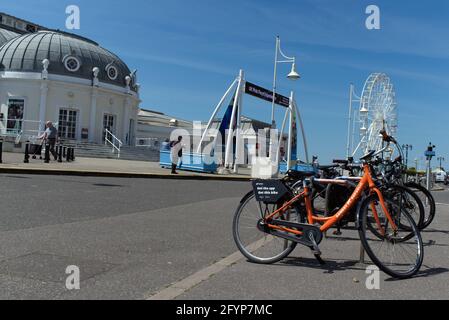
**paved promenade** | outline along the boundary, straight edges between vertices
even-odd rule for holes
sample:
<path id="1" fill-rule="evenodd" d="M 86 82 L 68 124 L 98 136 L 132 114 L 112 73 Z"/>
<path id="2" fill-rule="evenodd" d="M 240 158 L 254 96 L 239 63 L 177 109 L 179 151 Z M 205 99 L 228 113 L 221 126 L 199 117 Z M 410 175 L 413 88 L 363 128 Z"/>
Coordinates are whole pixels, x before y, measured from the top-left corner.
<path id="1" fill-rule="evenodd" d="M 15 173 L 71 175 L 96 176 L 121 177 L 159 178 L 190 179 L 234 180 L 248 180 L 250 172 L 243 170 L 241 174 L 221 175 L 206 174 L 179 170 L 179 175 L 171 175 L 170 170 L 161 168 L 158 163 L 154 162 L 135 161 L 125 160 L 87 158 L 77 157 L 75 162 L 67 162 L 59 163 L 53 160 L 48 164 L 38 159 L 30 159 L 30 163 L 24 164 L 24 154 L 10 153 L 3 152 L 3 164 L 0 164 L 0 173 Z"/>
<path id="2" fill-rule="evenodd" d="M 359 264 L 360 241 L 356 233 L 345 230 L 342 236 L 325 239 L 320 246 L 327 265 L 321 267 L 306 248 L 300 246 L 286 259 L 273 265 L 257 265 L 249 262 L 238 252 L 232 237 L 232 219 L 241 197 L 252 188 L 250 182 L 148 179 L 10 174 L 0 174 L 0 200 L 3 205 L 0 214 L 0 299 L 217 299 L 389 299 L 449 299 L 447 287 L 449 279 L 449 191 L 435 193 L 438 204 L 435 222 L 422 234 L 425 245 L 425 260 L 419 275 L 411 279 L 395 281 L 383 273 L 380 274 L 380 286 L 378 290 L 368 290 L 365 284 L 367 279 L 366 264 Z M 66 268 L 73 265 L 80 268 L 80 290 L 69 290 L 66 286 Z"/>

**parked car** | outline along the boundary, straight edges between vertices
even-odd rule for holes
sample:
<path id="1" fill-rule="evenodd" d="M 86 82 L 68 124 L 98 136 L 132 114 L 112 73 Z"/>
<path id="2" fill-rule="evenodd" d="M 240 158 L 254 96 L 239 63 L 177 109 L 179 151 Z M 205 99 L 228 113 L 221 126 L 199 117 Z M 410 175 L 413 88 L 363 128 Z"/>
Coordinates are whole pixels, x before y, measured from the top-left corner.
<path id="1" fill-rule="evenodd" d="M 447 179 L 447 175 L 446 172 L 442 171 L 439 171 L 435 173 L 435 182 L 440 183 L 445 183 L 446 179 Z"/>

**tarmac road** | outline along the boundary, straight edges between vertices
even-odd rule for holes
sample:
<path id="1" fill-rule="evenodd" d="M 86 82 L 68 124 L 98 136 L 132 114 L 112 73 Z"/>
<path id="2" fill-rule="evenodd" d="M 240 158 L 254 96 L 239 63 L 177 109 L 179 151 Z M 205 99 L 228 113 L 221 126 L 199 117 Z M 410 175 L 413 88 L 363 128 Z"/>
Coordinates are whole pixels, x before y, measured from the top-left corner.
<path id="1" fill-rule="evenodd" d="M 94 299 L 143 299 L 145 295 L 182 278 L 234 252 L 235 248 L 231 235 L 232 217 L 239 200 L 250 188 L 249 183 L 234 182 L 99 178 L 52 176 L 0 175 L 0 200 L 2 207 L 0 214 L 0 299 L 62 299 L 71 298 Z M 68 265 L 79 266 L 81 273 L 81 291 L 67 291 L 65 284 L 66 276 L 65 271 Z"/>

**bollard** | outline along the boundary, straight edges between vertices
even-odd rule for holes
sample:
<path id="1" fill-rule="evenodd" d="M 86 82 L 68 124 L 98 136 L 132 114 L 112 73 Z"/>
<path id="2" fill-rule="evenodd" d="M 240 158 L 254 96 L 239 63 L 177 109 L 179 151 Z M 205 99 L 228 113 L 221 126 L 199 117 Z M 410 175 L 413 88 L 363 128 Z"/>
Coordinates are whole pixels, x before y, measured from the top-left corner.
<path id="1" fill-rule="evenodd" d="M 4 140 L 0 139 L 0 164 L 3 163 L 2 160 L 2 155 L 3 145 L 3 141 Z"/>
<path id="2" fill-rule="evenodd" d="M 63 154 L 62 156 L 65 160 L 66 156 L 66 151 L 67 147 L 63 146 Z"/>
<path id="3" fill-rule="evenodd" d="M 24 163 L 29 163 L 29 141 L 26 141 L 25 150 Z"/>
<path id="4" fill-rule="evenodd" d="M 46 142 L 45 149 L 45 154 L 44 163 L 50 163 L 50 145 L 47 143 Z"/>
<path id="5" fill-rule="evenodd" d="M 58 163 L 62 163 L 63 162 L 62 158 L 63 148 L 62 143 L 60 146 L 59 144 L 58 151 Z"/>
<path id="6" fill-rule="evenodd" d="M 75 160 L 75 148 L 73 147 L 71 151 L 71 161 L 74 162 Z"/>
<path id="7" fill-rule="evenodd" d="M 67 162 L 71 162 L 71 154 L 70 156 L 71 152 L 71 148 L 69 147 L 67 147 L 66 154 L 66 160 Z"/>

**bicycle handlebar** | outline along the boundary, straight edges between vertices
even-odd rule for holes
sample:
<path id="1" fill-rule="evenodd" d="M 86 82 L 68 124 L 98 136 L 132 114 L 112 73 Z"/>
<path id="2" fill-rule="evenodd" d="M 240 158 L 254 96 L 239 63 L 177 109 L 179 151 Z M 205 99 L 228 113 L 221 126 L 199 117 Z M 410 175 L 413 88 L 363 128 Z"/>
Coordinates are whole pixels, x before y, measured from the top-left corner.
<path id="1" fill-rule="evenodd" d="M 384 152 L 389 148 L 390 144 L 390 142 L 388 142 L 386 146 L 380 150 L 379 150 L 372 155 L 372 157 L 374 157 Z"/>
<path id="2" fill-rule="evenodd" d="M 341 164 L 345 165 L 349 164 L 349 161 L 347 160 L 334 159 L 333 162 L 335 164 Z"/>
<path id="3" fill-rule="evenodd" d="M 381 130 L 380 133 L 382 136 L 384 142 L 388 142 L 389 143 L 391 142 L 396 143 L 396 140 L 391 136 L 387 134 L 386 130 Z"/>

